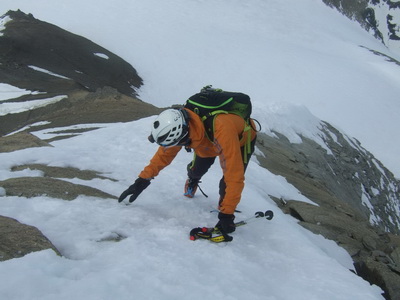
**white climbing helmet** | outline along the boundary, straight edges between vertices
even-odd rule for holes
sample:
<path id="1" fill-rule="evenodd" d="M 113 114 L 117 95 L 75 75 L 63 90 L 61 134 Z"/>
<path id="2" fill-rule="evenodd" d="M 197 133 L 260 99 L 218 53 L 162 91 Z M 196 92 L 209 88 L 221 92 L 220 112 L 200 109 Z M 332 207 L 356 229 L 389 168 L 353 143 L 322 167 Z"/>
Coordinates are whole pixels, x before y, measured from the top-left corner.
<path id="1" fill-rule="evenodd" d="M 167 109 L 160 114 L 153 123 L 152 126 L 151 134 L 149 137 L 149 142 L 155 142 L 161 146 L 167 147 L 177 145 L 183 138 L 187 136 L 188 132 L 188 128 L 186 122 L 184 114 L 181 110 L 177 109 Z"/>

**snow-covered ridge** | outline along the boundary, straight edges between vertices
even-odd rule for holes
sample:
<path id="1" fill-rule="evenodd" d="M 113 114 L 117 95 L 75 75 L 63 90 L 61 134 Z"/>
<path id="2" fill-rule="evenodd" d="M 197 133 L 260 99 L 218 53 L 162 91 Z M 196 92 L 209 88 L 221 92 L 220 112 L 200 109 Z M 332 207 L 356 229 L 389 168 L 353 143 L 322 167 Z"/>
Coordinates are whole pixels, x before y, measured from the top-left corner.
<path id="1" fill-rule="evenodd" d="M 280 138 L 276 136 L 276 132 L 287 139 L 290 144 L 295 144 L 291 147 L 288 143 L 283 151 L 287 151 L 291 148 L 295 148 L 298 143 L 298 150 L 293 150 L 294 160 L 298 159 L 300 164 L 307 165 L 302 172 L 318 181 L 323 182 L 332 193 L 361 212 L 370 221 L 372 225 L 380 227 L 385 232 L 400 232 L 400 218 L 399 214 L 400 200 L 398 193 L 400 187 L 398 181 L 389 170 L 355 139 L 351 137 L 342 130 L 336 128 L 312 115 L 306 107 L 284 103 L 276 103 L 255 109 L 253 116 L 262 124 L 262 132 L 270 136 Z M 307 142 L 305 138 L 315 143 L 315 149 L 301 150 L 301 144 Z M 301 152 L 306 151 L 307 158 L 303 160 L 296 155 L 296 151 Z"/>
<path id="2" fill-rule="evenodd" d="M 3 18 L 12 18 L 12 25 L 5 27 L 7 37 L 0 36 L 3 45 L 8 45 L 0 49 L 1 55 L 2 82 L 26 90 L 46 92 L 52 95 L 61 95 L 78 90 L 85 90 L 93 92 L 105 86 L 111 87 L 126 95 L 136 96 L 136 90 L 140 85 L 142 80 L 132 66 L 123 59 L 84 37 L 75 34 L 49 23 L 37 19 L 31 14 L 25 13 L 20 10 L 9 10 Z"/>
<path id="3" fill-rule="evenodd" d="M 20 113 L 25 111 L 32 110 L 51 104 L 53 104 L 67 98 L 67 96 L 65 95 L 59 95 L 61 96 L 57 96 L 45 99 L 27 101 L 25 102 L 14 102 L 0 103 L 0 116 L 3 116 L 9 114 L 13 114 Z"/>
<path id="4" fill-rule="evenodd" d="M 274 103 L 270 103 L 261 107 L 255 107 L 253 117 L 261 123 L 261 132 L 262 132 L 275 137 L 274 132 L 277 132 L 283 135 L 292 143 L 302 143 L 302 136 L 313 140 L 331 154 L 331 150 L 327 146 L 324 140 L 325 133 L 320 130 L 323 128 L 322 121 L 312 114 L 304 105 L 300 105 L 284 102 L 276 102 Z"/>
<path id="5" fill-rule="evenodd" d="M 392 1 L 370 1 L 369 7 L 374 10 L 377 27 L 382 35 L 383 41 L 386 46 L 399 54 L 400 54 L 400 5 L 399 1 Z"/>
<path id="6" fill-rule="evenodd" d="M 4 16 L 0 16 L 0 36 L 4 35 L 3 34 L 3 32 L 2 32 L 5 28 L 5 24 L 10 21 L 12 20 L 9 16 L 3 15 Z"/>

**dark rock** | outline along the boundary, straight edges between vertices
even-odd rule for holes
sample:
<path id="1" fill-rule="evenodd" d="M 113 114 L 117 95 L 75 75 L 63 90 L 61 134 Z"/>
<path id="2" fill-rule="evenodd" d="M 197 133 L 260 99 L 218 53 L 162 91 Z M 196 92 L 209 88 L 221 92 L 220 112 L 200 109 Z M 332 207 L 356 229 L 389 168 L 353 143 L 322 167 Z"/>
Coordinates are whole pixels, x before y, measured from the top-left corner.
<path id="1" fill-rule="evenodd" d="M 400 216 L 396 215 L 400 199 L 400 184 L 390 171 L 383 166 L 377 159 L 357 142 L 346 137 L 327 123 L 323 123 L 321 129 L 324 136 L 325 143 L 332 153 L 330 155 L 315 142 L 303 137 L 303 142 L 299 144 L 290 143 L 288 139 L 275 131 L 276 138 L 260 134 L 258 138 L 258 147 L 265 155 L 257 157 L 261 164 L 272 172 L 284 177 L 301 191 L 307 197 L 319 205 L 331 209 L 344 212 L 354 217 L 355 220 L 372 220 L 374 224 L 384 232 L 388 231 L 396 234 L 400 233 Z"/>
<path id="2" fill-rule="evenodd" d="M 399 24 L 395 23 L 392 15 L 394 11 L 400 9 L 400 3 L 387 0 L 359 0 L 355 1 L 343 0 L 323 0 L 324 3 L 331 7 L 335 8 L 350 19 L 355 20 L 365 29 L 369 32 L 373 32 L 374 36 L 379 39 L 385 44 L 387 45 L 389 40 L 396 41 L 400 40 L 400 35 Z M 386 15 L 386 23 L 378 22 L 376 15 Z"/>
<path id="3" fill-rule="evenodd" d="M 25 132 L 21 132 L 13 135 L 2 137 L 0 137 L 0 153 L 5 152 L 10 152 L 23 149 L 35 147 L 42 147 L 46 146 L 51 147 L 50 143 L 45 142 L 33 135 L 29 133 Z"/>
<path id="4" fill-rule="evenodd" d="M 4 188 L 6 192 L 6 196 L 17 196 L 30 198 L 40 196 L 45 196 L 67 200 L 75 200 L 78 196 L 83 195 L 107 199 L 117 199 L 117 197 L 101 191 L 97 189 L 82 185 L 75 184 L 65 181 L 57 179 L 45 177 L 21 177 L 19 178 L 13 178 L 2 181 L 0 181 L 0 187 Z"/>
<path id="5" fill-rule="evenodd" d="M 395 300 L 400 299 L 400 284 L 399 286 L 400 279 L 400 275 L 394 272 L 385 264 L 381 262 L 376 261 L 374 257 L 369 257 L 365 259 L 357 262 L 356 261 L 355 265 L 358 276 L 359 275 L 368 281 L 377 285 L 381 287 L 385 291 L 384 296 L 387 299 Z"/>
<path id="6" fill-rule="evenodd" d="M 26 14 L 18 10 L 6 13 L 12 20 L 6 23 L 3 34 L 0 38 L 0 75 L 1 81 L 23 89 L 61 95 L 77 89 L 82 89 L 94 92 L 99 88 L 109 86 L 114 88 L 123 94 L 136 97 L 136 89 L 141 86 L 142 80 L 132 66 L 116 55 L 87 39 L 64 30 L 54 25 L 36 19 L 30 14 Z M 44 72 L 29 66 L 39 67 L 50 72 Z"/>
<path id="7" fill-rule="evenodd" d="M 40 91 L 17 98 L 2 101 L 2 103 L 13 102 L 27 102 L 33 100 L 44 99 L 62 95 L 66 97 L 55 103 L 17 113 L 11 113 L 0 117 L 0 136 L 5 135 L 38 122 L 44 123 L 34 128 L 38 129 L 79 124 L 124 122 L 133 120 L 161 112 L 157 108 L 132 97 L 136 95 L 136 89 L 141 86 L 142 80 L 132 66 L 119 57 L 98 45 L 83 37 L 73 34 L 53 25 L 36 19 L 30 14 L 28 15 L 20 11 L 9 11 L 6 15 L 13 20 L 7 22 L 0 38 L 0 82 L 31 91 Z"/>
<path id="8" fill-rule="evenodd" d="M 70 93 L 69 97 L 56 103 L 24 112 L 0 116 L 0 136 L 25 127 L 25 131 L 40 130 L 50 128 L 62 127 L 79 124 L 103 123 L 126 122 L 157 114 L 163 110 L 154 106 L 134 98 L 124 95 L 113 89 L 106 87 L 103 89 L 99 89 L 95 92 L 91 93 L 84 91 L 75 91 Z M 28 127 L 33 124 L 37 125 L 33 127 Z M 38 125 L 39 121 L 43 124 Z"/>
<path id="9" fill-rule="evenodd" d="M 27 169 L 34 170 L 38 170 L 42 172 L 44 177 L 61 178 L 78 178 L 84 180 L 91 180 L 96 178 L 103 179 L 107 179 L 112 181 L 116 181 L 115 179 L 108 177 L 102 176 L 99 172 L 88 170 L 81 170 L 76 168 L 68 167 L 60 167 L 48 166 L 40 164 L 26 164 L 28 165 L 13 166 L 10 171 L 19 171 Z"/>
<path id="10" fill-rule="evenodd" d="M 54 250 L 59 255 L 61 255 L 55 246 L 35 227 L 23 224 L 14 219 L 2 216 L 0 216 L 0 261 L 10 260 L 8 259 L 18 258 L 30 253 L 43 250 L 50 249 Z"/>
<path id="11" fill-rule="evenodd" d="M 303 142 L 299 144 L 290 143 L 285 137 L 275 132 L 276 138 L 260 134 L 258 138 L 258 147 L 264 155 L 257 155 L 258 162 L 273 173 L 283 176 L 304 195 L 318 205 L 314 205 L 298 201 L 271 197 L 284 212 L 299 220 L 299 224 L 308 230 L 332 240 L 348 251 L 354 262 L 358 274 L 368 281 L 381 287 L 384 291 L 387 299 L 400 299 L 398 263 L 400 247 L 399 226 L 399 217 L 396 212 L 399 204 L 399 182 L 385 167 L 356 141 L 344 136 L 326 122 L 322 129 L 326 145 L 333 152 L 329 154 L 313 141 L 303 137 Z M 369 202 L 369 207 L 364 205 Z"/>

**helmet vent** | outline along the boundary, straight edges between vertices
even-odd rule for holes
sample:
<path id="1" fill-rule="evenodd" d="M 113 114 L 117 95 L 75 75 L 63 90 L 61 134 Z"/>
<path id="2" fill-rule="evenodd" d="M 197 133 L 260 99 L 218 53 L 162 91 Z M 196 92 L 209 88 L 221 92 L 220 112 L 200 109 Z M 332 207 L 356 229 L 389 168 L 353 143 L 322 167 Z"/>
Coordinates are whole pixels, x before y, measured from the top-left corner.
<path id="1" fill-rule="evenodd" d="M 157 129 L 159 127 L 160 123 L 159 121 L 155 121 L 153 124 L 154 129 Z"/>

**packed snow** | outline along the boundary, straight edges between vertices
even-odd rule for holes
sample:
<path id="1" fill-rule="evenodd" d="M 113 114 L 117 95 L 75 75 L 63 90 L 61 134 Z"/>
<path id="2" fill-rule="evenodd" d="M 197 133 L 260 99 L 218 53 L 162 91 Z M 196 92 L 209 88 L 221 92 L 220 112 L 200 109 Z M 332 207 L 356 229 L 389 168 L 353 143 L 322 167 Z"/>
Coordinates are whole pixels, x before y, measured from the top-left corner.
<path id="1" fill-rule="evenodd" d="M 18 88 L 8 84 L 2 83 L 0 83 L 0 105 L 1 105 L 1 101 L 21 97 L 19 96 L 27 95 L 31 94 L 31 92 L 27 90 Z M 10 113 L 5 111 L 2 106 L 0 106 L 0 114 L 4 115 L 5 114 Z"/>
<path id="2" fill-rule="evenodd" d="M 65 79 L 70 79 L 66 77 L 52 72 L 48 70 L 32 65 L 28 65 L 28 67 L 36 71 L 44 73 L 60 78 Z"/>
<path id="3" fill-rule="evenodd" d="M 5 29 L 5 25 L 9 20 L 10 22 L 11 18 L 7 16 L 8 17 L 1 18 L 0 21 L 0 36 L 3 36 L 3 32 L 1 32 Z"/>
<path id="4" fill-rule="evenodd" d="M 58 102 L 67 97 L 66 95 L 59 95 L 61 96 L 56 96 L 44 99 L 27 101 L 25 102 L 11 102 L 1 103 L 0 101 L 0 116 L 2 116 L 11 113 L 18 113 L 31 110 L 31 109 L 45 106 Z"/>
<path id="5" fill-rule="evenodd" d="M 182 103 L 204 85 L 210 84 L 224 89 L 248 93 L 254 102 L 254 117 L 259 120 L 265 133 L 272 135 L 275 131 L 285 134 L 294 144 L 301 141 L 300 135 L 310 137 L 324 146 L 319 129 L 320 119 L 330 122 L 349 135 L 356 138 L 394 173 L 400 176 L 400 163 L 397 158 L 400 146 L 399 117 L 400 68 L 382 56 L 375 56 L 368 48 L 397 57 L 355 23 L 316 0 L 190 1 L 186 0 L 84 1 L 71 0 L 67 2 L 15 0 L 1 0 L 0 11 L 18 9 L 90 39 L 125 59 L 137 69 L 145 84 L 139 91 L 142 100 L 164 107 L 171 104 Z M 217 162 L 203 179 L 202 186 L 210 198 L 197 195 L 193 200 L 182 197 L 186 166 L 192 156 L 182 150 L 173 164 L 163 171 L 132 205 L 119 204 L 115 199 L 100 199 L 82 196 L 70 202 L 43 196 L 27 199 L 23 197 L 4 197 L 5 191 L 1 190 L 0 214 L 39 228 L 63 254 L 61 258 L 50 250 L 32 253 L 24 257 L 0 263 L 0 297 L 7 299 L 213 299 L 383 299 L 380 288 L 372 286 L 349 270 L 352 266 L 350 256 L 334 243 L 303 229 L 296 220 L 280 211 L 269 196 L 311 202 L 283 178 L 260 167 L 253 157 L 246 174 L 246 185 L 236 220 L 251 218 L 255 211 L 271 209 L 276 213 L 273 221 L 257 220 L 237 230 L 232 243 L 212 244 L 206 241 L 189 241 L 188 234 L 192 227 L 216 225 L 217 217 L 211 210 L 215 209 L 218 197 L 218 183 L 221 173 Z M 42 172 L 34 170 L 11 172 L 11 166 L 32 163 L 95 170 L 110 178 L 87 181 L 71 179 L 73 183 L 88 185 L 117 196 L 132 183 L 156 150 L 156 146 L 147 142 L 148 129 L 154 117 L 150 117 L 135 122 L 85 125 L 99 128 L 68 139 L 51 142 L 53 147 L 35 148 L 0 154 L 0 180 L 24 176 L 43 176 Z M 57 135 L 54 129 L 34 132 L 41 139 Z"/>
<path id="6" fill-rule="evenodd" d="M 94 55 L 104 59 L 108 60 L 109 58 L 106 54 L 100 53 L 94 53 Z"/>
<path id="7" fill-rule="evenodd" d="M 58 299 L 187 299 L 189 294 L 192 299 L 382 299 L 379 290 L 348 270 L 353 269 L 349 255 L 333 242 L 312 234 L 298 225 L 296 220 L 280 212 L 269 195 L 284 199 L 295 199 L 312 203 L 282 177 L 274 175 L 259 166 L 253 158 L 249 165 L 243 199 L 238 208 L 244 212 L 236 215 L 238 220 L 251 218 L 255 212 L 271 209 L 276 213 L 273 220 L 257 220 L 237 230 L 231 244 L 212 244 L 206 241 L 189 241 L 189 232 L 192 227 L 216 225 L 217 213 L 209 213 L 217 206 L 218 192 L 218 179 L 222 173 L 217 163 L 203 179 L 202 186 L 210 198 L 199 195 L 190 200 L 183 196 L 183 185 L 186 178 L 186 165 L 191 159 L 191 155 L 182 150 L 172 165 L 161 173 L 132 205 L 119 204 L 115 199 L 100 199 L 82 196 L 70 202 L 43 196 L 28 199 L 21 197 L 4 197 L 1 202 L 0 213 L 39 228 L 62 253 L 64 257 L 58 257 L 50 250 L 32 254 L 0 263 L 0 295 L 5 299 L 53 299 L 56 294 Z M 116 181 L 100 179 L 88 181 L 73 179 L 68 181 L 98 188 L 111 194 L 118 195 L 134 180 L 138 172 L 151 157 L 157 146 L 146 142 L 147 131 L 154 117 L 134 122 L 102 125 L 100 129 L 84 133 L 76 137 L 51 143 L 54 147 L 36 148 L 1 154 L 0 180 L 19 176 L 44 176 L 41 172 L 34 170 L 11 172 L 10 168 L 15 165 L 30 163 L 95 170 Z M 34 133 L 40 137 L 54 137 L 54 128 Z M 125 238 L 118 242 L 108 241 L 118 237 Z M 78 129 L 73 126 L 62 129 Z"/>

